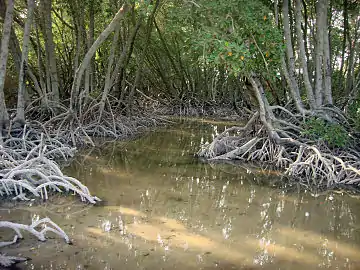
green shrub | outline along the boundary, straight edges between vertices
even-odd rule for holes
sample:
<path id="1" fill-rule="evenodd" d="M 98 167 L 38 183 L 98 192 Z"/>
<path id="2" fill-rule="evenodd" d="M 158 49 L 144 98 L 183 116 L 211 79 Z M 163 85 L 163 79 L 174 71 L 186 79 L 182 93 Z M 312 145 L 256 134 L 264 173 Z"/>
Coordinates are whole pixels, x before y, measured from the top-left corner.
<path id="1" fill-rule="evenodd" d="M 358 99 L 357 99 L 349 105 L 348 110 L 348 115 L 349 117 L 352 121 L 354 127 L 356 131 L 360 131 L 360 100 Z"/>
<path id="2" fill-rule="evenodd" d="M 303 125 L 304 130 L 302 134 L 304 136 L 314 140 L 321 140 L 328 144 L 331 147 L 344 147 L 348 145 L 350 137 L 349 137 L 348 133 L 344 127 L 338 124 L 329 123 L 324 120 L 313 117 L 305 121 Z"/>

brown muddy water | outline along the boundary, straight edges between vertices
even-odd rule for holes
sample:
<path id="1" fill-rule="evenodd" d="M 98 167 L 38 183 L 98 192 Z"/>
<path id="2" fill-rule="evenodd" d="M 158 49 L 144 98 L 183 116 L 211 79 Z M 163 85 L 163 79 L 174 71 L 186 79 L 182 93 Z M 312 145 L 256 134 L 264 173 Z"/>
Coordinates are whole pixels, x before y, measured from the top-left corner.
<path id="1" fill-rule="evenodd" d="M 269 182 L 279 178 L 276 172 L 258 170 L 254 173 L 244 168 L 223 164 L 205 164 L 196 160 L 193 155 L 205 141 L 209 140 L 232 123 L 198 120 L 188 120 L 177 125 L 145 135 L 135 141 L 110 143 L 96 149 L 81 152 L 71 166 L 65 169 L 66 173 L 76 177 L 88 186 L 91 191 L 106 202 L 103 206 L 91 206 L 80 203 L 78 198 L 71 196 L 54 196 L 51 201 L 30 207 L 31 203 L 17 205 L 16 209 L 3 206 L 0 211 L 1 219 L 30 224 L 31 220 L 48 216 L 65 230 L 73 241 L 73 245 L 67 245 L 64 241 L 53 235 L 44 243 L 36 241 L 32 236 L 28 235 L 18 243 L 0 251 L 10 254 L 31 257 L 32 261 L 19 265 L 20 269 L 202 269 L 360 269 L 360 201 L 347 195 L 330 192 L 320 196 L 315 196 L 308 192 L 288 192 L 270 185 L 257 185 L 256 182 Z M 1 238 L 12 239 L 10 232 Z"/>

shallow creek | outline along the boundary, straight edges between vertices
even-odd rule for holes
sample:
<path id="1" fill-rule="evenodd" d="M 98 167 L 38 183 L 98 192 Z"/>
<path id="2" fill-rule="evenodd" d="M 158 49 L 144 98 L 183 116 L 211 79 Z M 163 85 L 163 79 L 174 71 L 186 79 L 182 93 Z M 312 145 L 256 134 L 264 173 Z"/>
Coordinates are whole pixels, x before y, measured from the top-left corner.
<path id="1" fill-rule="evenodd" d="M 317 197 L 307 192 L 289 192 L 266 185 L 258 185 L 254 182 L 268 182 L 279 177 L 276 172 L 257 170 L 252 172 L 242 167 L 223 164 L 203 164 L 193 157 L 199 146 L 233 123 L 191 119 L 179 124 L 147 134 L 136 140 L 127 142 L 108 143 L 97 149 L 82 151 L 71 165 L 65 169 L 66 173 L 80 179 L 92 192 L 105 201 L 103 206 L 83 205 L 77 197 L 56 195 L 49 201 L 39 205 L 21 204 L 14 208 L 7 208 L 3 205 L 0 211 L 1 219 L 30 224 L 32 219 L 48 216 L 65 230 L 73 241 L 73 245 L 67 245 L 64 241 L 53 235 L 44 243 L 36 241 L 32 236 L 26 235 L 24 240 L 2 251 L 13 256 L 19 254 L 33 258 L 30 262 L 20 265 L 21 269 L 216 269 L 360 269 L 360 201 L 347 195 L 329 193 Z M 0 238 L 12 238 L 8 232 Z"/>

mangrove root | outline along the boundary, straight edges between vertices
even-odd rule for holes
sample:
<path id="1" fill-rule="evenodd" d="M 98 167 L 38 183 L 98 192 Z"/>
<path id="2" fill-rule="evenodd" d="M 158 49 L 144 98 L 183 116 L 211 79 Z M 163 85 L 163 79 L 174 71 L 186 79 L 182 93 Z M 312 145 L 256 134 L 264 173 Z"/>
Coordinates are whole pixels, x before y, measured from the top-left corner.
<path id="1" fill-rule="evenodd" d="M 294 124 L 302 120 L 292 115 L 293 123 L 284 120 L 278 121 L 273 119 L 272 123 L 276 123 L 276 127 L 269 133 L 269 128 L 263 125 L 255 125 L 257 129 L 253 129 L 258 115 L 256 113 L 249 121 L 245 127 L 234 127 L 227 129 L 216 137 L 210 144 L 205 144 L 197 155 L 208 160 L 233 160 L 256 161 L 271 164 L 285 171 L 285 174 L 309 185 L 324 186 L 329 187 L 338 184 L 360 185 L 360 154 L 353 149 L 331 149 L 321 142 L 312 142 L 307 139 L 300 136 L 302 131 L 299 125 Z M 276 132 L 277 137 L 271 136 L 271 132 Z M 287 113 L 284 108 L 280 110 Z"/>
<path id="2" fill-rule="evenodd" d="M 12 241 L 4 242 L 0 242 L 0 247 L 4 247 L 12 244 L 17 242 L 17 240 L 23 238 L 21 230 L 26 231 L 35 236 L 38 240 L 42 241 L 46 241 L 46 232 L 52 232 L 63 238 L 69 245 L 71 242 L 69 238 L 65 232 L 57 225 L 48 218 L 44 218 L 40 220 L 33 221 L 31 225 L 27 225 L 5 221 L 0 221 L 0 228 L 7 228 L 11 229 L 16 233 Z M 29 258 L 9 256 L 0 253 L 0 266 L 9 267 L 17 263 L 27 261 Z M 40 227 L 40 229 L 36 228 Z"/>

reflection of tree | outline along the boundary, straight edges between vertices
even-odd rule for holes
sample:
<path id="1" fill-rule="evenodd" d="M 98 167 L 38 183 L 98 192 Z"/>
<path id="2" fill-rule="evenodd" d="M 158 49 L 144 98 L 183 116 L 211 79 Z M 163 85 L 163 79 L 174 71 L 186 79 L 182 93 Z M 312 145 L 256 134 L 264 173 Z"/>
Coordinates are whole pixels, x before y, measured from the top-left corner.
<path id="1" fill-rule="evenodd" d="M 225 246 L 241 254 L 244 261 L 251 259 L 251 264 L 264 265 L 282 260 L 281 265 L 296 262 L 303 265 L 304 261 L 310 265 L 339 265 L 348 257 L 355 258 L 354 253 L 355 248 L 345 244 L 349 240 L 354 241 L 358 235 L 357 229 L 353 227 L 357 222 L 357 215 L 352 201 L 328 192 L 322 195 L 304 192 L 305 188 L 291 184 L 269 168 L 261 169 L 255 165 L 216 163 L 200 163 L 192 157 L 200 143 L 210 138 L 215 131 L 213 126 L 203 127 L 200 136 L 194 135 L 196 125 L 192 123 L 157 132 L 134 141 L 103 145 L 102 149 L 95 149 L 72 168 L 77 170 L 88 186 L 95 185 L 91 190 L 102 190 L 109 201 L 107 211 L 109 215 L 100 219 L 105 229 L 111 223 L 110 236 L 119 231 L 121 236 L 120 242 L 132 243 L 137 239 L 139 245 L 144 245 L 139 239 L 159 244 L 157 234 L 152 235 L 152 230 L 161 230 L 160 238 L 163 242 L 162 251 L 167 246 L 172 253 L 178 245 L 181 251 L 187 244 L 187 250 L 197 249 L 189 241 L 186 245 L 183 240 L 199 235 L 221 247 Z M 132 214 L 120 213 L 116 212 L 119 205 L 133 210 Z M 173 240 L 178 230 L 178 226 L 182 226 L 181 237 Z M 141 216 L 132 217 L 135 211 L 141 212 Z M 141 231 L 151 234 L 145 237 Z"/>
<path id="2" fill-rule="evenodd" d="M 22 205 L 14 207 L 4 208 L 0 209 L 2 211 L 14 212 L 14 215 L 20 214 L 23 215 L 26 213 L 31 213 L 31 217 L 35 217 L 39 215 L 44 216 L 51 216 L 60 219 L 58 218 L 69 220 L 76 218 L 80 216 L 85 212 L 89 211 L 94 206 L 90 204 L 85 204 L 78 201 L 77 199 L 69 197 L 65 197 L 60 195 L 54 195 L 48 200 L 44 202 L 40 203 L 28 203 L 28 205 Z M 27 219 L 28 215 L 26 214 L 24 218 Z"/>

